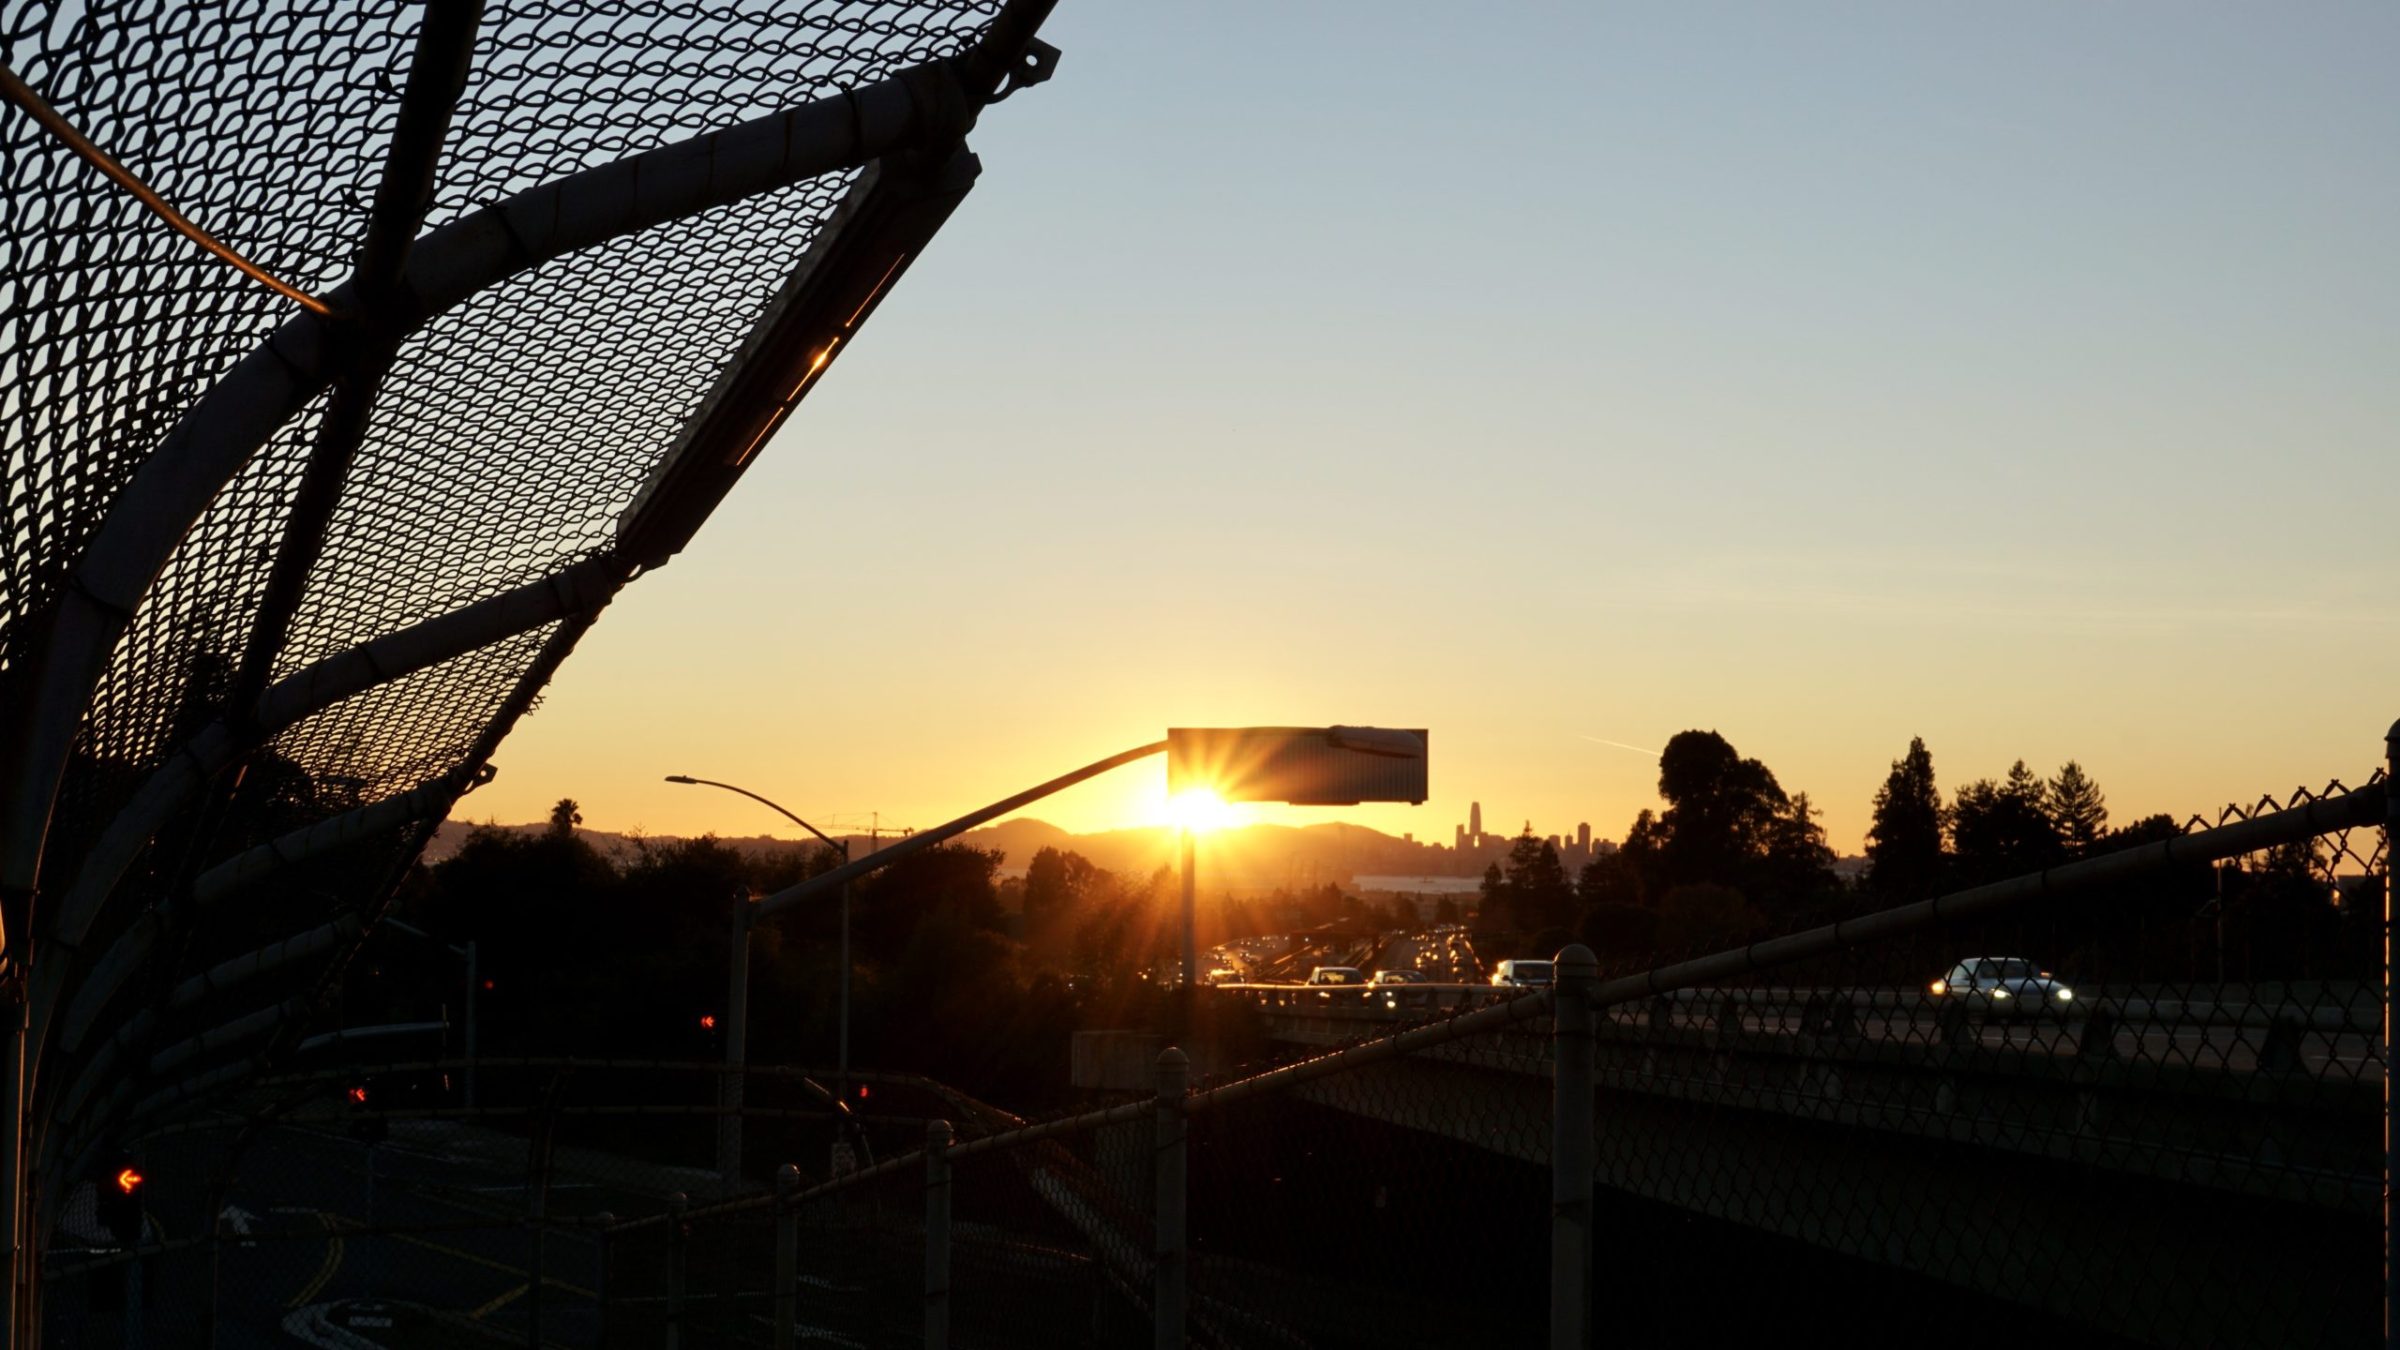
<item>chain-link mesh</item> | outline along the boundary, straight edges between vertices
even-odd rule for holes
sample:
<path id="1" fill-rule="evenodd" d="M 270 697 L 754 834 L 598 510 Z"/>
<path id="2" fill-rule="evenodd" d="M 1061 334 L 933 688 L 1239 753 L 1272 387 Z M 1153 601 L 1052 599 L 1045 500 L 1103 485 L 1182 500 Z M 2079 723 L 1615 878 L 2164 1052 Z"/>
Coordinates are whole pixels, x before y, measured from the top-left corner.
<path id="1" fill-rule="evenodd" d="M 1876 1343 L 1963 1321 L 2057 1344 L 2242 1346 L 2340 1344 L 2373 1335 L 2382 1161 L 2382 917 L 2389 866 L 2380 792 L 2334 788 L 2225 815 L 2223 823 L 2277 814 L 2290 842 L 2245 853 L 2196 820 L 2183 853 L 2158 852 L 2093 884 L 2071 870 L 2003 885 L 2022 901 L 1862 917 L 1808 941 L 1717 953 L 1751 972 L 1705 984 L 1601 978 L 1592 1045 L 1590 1265 L 1580 1289 L 1594 1344 L 1713 1343 L 1775 1335 L 1801 1320 Z M 1267 1040 L 1294 1063 L 1203 1080 L 1184 1106 L 1184 1333 L 1193 1344 L 1283 1346 L 1512 1344 L 1538 1342 L 1557 1311 L 1558 1135 L 1565 993 L 1430 985 L 1227 990 L 1257 1005 Z M 1156 1106 L 1128 1092 L 1127 1108 L 1002 1129 L 946 1100 L 980 1141 L 953 1176 L 1014 1156 L 1032 1195 L 1004 1186 L 952 1213 L 953 1254 L 992 1218 L 1026 1265 L 1012 1286 L 1046 1290 L 1033 1313 L 954 1278 L 949 1323 L 958 1342 L 1008 1344 L 1028 1326 L 1051 1345 L 1138 1342 L 1163 1243 Z M 1475 960 L 1449 929 L 1402 936 L 1449 971 Z M 1044 1280 L 1079 1261 L 1118 1296 L 1082 1299 Z M 2288 829 L 2313 802 L 2350 824 Z M 918 1159 L 868 1184 L 906 1195 Z M 1385 942 L 1375 961 L 1425 968 Z"/>
<path id="2" fill-rule="evenodd" d="M 2266 802 L 2224 820 L 2264 819 L 2285 841 L 2257 851 L 2208 822 L 2094 885 L 2070 867 L 2000 887 L 2015 901 L 1892 910 L 1707 958 L 1748 972 L 1699 984 L 1660 966 L 1620 975 L 1562 965 L 1554 988 L 1430 983 L 1232 988 L 1191 1014 L 1204 1061 L 1186 1087 L 1177 1052 L 1126 1075 L 1079 1108 L 1030 1122 L 923 1078 L 762 1068 L 738 1075 L 709 1064 L 439 1060 L 265 1079 L 208 1125 L 166 1127 L 141 1165 L 181 1180 L 150 1204 L 140 1262 L 95 1226 L 89 1198 L 68 1197 L 51 1261 L 49 1324 L 66 1344 L 120 1327 L 129 1310 L 205 1296 L 221 1325 L 376 1328 L 383 1344 L 421 1344 L 405 1328 L 617 1345 L 794 1343 L 1094 1347 L 1144 1342 L 1165 1317 L 1195 1346 L 1313 1347 L 1532 1344 L 1578 1307 L 1593 1344 L 1722 1344 L 1822 1322 L 1872 1344 L 1959 1322 L 2075 1345 L 2250 1346 L 2343 1344 L 2373 1335 L 2382 1167 L 2382 923 L 2390 859 L 2381 788 L 2297 802 Z M 1463 974 L 1480 960 L 1455 928 L 1386 937 L 1374 963 Z M 1589 1130 L 1590 1208 L 1581 1205 L 1564 1130 Z M 1566 1233 L 1581 1233 L 1589 1267 L 1555 1263 Z M 154 1344 L 194 1343 L 153 1315 Z M 1590 1098 L 1561 1095 L 1589 1058 Z M 2313 801 L 2338 823 L 2292 822 Z"/>
<path id="3" fill-rule="evenodd" d="M 36 901 L 9 916 L 11 947 L 58 923 L 36 1031 L 99 969 L 112 979 L 102 1038 L 142 1014 L 193 1031 L 258 1000 L 170 1004 L 180 983 L 207 966 L 347 914 L 375 916 L 411 853 L 578 636 L 602 594 L 405 674 L 376 667 L 370 688 L 277 727 L 250 722 L 260 686 L 607 553 L 627 511 L 859 176 L 842 169 L 561 254 L 465 296 L 419 327 L 385 277 L 360 276 L 328 319 L 313 319 L 169 227 L 12 97 L 0 110 L 0 462 L 0 690 L 9 727 L 75 727 L 54 799 L 30 779 L 7 798 L 12 904 L 31 860 L 26 837 L 47 808 Z M 416 5 L 291 3 L 242 6 L 0 0 L 0 58 L 36 99 L 231 251 L 305 292 L 330 298 L 360 265 L 389 159 L 405 188 L 409 117 L 442 125 L 426 213 L 375 227 L 419 238 L 535 187 L 963 54 L 993 26 L 1000 0 L 699 4 L 506 3 L 481 7 L 454 107 L 438 72 L 446 58 Z M 249 443 L 203 401 L 259 352 L 305 376 L 291 407 L 230 410 L 281 419 L 251 453 L 216 459 Z M 282 872 L 205 911 L 189 899 L 195 877 L 238 853 L 273 842 Z M 52 621 L 81 604 L 117 637 L 85 689 Z M 431 795 L 366 824 L 330 853 L 297 833 L 418 789 Z M 87 1062 L 43 1042 L 31 1094 L 43 1119 Z M 277 997 L 326 988 L 353 950 L 347 942 L 275 981 Z M 95 540 L 122 563 L 155 545 L 156 578 L 91 582 Z M 39 1169 L 68 1161 L 113 1120 L 62 1119 Z M 127 812 L 190 763 L 206 778 L 159 818 Z M 95 1113 L 153 1097 L 147 1084 L 84 1099 Z M 186 755 L 209 728 L 232 737 L 229 758 Z M 154 1045 L 123 1045 L 116 1072 L 138 1075 Z M 371 401 L 354 436 L 338 415 L 346 395 Z M 62 919 L 80 884 L 91 904 L 89 928 Z M 260 1053 L 287 1056 L 301 1031 L 287 1026 Z M 130 506 L 137 481 L 179 484 Z M 101 848 L 114 824 L 132 851 Z"/>

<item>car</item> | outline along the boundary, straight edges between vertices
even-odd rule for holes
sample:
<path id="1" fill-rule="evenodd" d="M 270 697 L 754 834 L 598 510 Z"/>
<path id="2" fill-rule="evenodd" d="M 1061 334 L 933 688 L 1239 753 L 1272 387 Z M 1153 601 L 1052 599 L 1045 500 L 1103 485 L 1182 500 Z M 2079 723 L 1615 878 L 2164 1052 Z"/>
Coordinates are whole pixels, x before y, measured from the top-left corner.
<path id="1" fill-rule="evenodd" d="M 1375 974 L 1371 983 L 1377 985 L 1403 985 L 1429 982 L 1426 976 L 1419 970 L 1384 969 Z"/>
<path id="2" fill-rule="evenodd" d="M 1969 1017 L 2020 1018 L 2046 1016 L 2063 1017 L 2077 1010 L 2075 990 L 2028 959 L 2013 957 L 1978 957 L 1962 960 L 1928 986 L 1928 993 L 1943 1009 L 1955 1009 Z"/>
<path id="3" fill-rule="evenodd" d="M 1489 981 L 1495 986 L 1514 988 L 1548 988 L 1554 983 L 1554 969 L 1552 960 L 1516 959 L 1503 959 Z"/>
<path id="4" fill-rule="evenodd" d="M 1363 993 L 1368 981 L 1366 974 L 1358 968 L 1350 966 L 1320 966 L 1312 969 L 1303 985 L 1323 991 L 1338 988 L 1358 988 Z M 1321 1001 L 1330 1001 L 1333 996 L 1328 992 L 1320 992 L 1317 997 Z"/>

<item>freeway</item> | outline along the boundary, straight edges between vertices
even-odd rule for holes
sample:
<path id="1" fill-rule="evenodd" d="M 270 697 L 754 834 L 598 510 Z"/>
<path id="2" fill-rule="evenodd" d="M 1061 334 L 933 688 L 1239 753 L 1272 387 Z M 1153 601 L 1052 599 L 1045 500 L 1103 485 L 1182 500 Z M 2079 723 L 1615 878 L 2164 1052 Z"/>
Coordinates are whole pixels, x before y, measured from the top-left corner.
<path id="1" fill-rule="evenodd" d="M 2101 1035 L 2116 1061 L 2234 1072 L 2299 1071 L 2322 1077 L 2380 1081 L 2385 1071 L 2380 1004 L 2370 996 L 2308 1004 L 2247 1001 L 2241 988 L 2226 988 L 2216 999 L 2165 997 L 2158 990 L 2086 990 L 2088 1001 L 2062 1017 L 1960 1017 L 1923 989 L 1741 989 L 1682 989 L 1662 999 L 1618 1005 L 1606 1011 L 1609 1023 L 1627 1032 L 1662 1031 L 1891 1045 L 1973 1044 L 2030 1055 L 2088 1058 L 2096 1053 Z M 1442 1010 L 1479 1005 L 1507 995 L 1483 982 L 1484 963 L 1462 928 L 1385 934 L 1370 955 L 1296 942 L 1280 968 L 1288 976 L 1222 986 L 1271 1008 L 1302 1008 L 1335 1013 L 1365 1035 L 1376 1025 L 1416 1020 Z M 1297 988 L 1311 964 L 1359 964 L 1363 969 L 1415 971 L 1429 981 L 1403 995 L 1360 991 L 1355 1006 L 1342 995 Z"/>
<path id="2" fill-rule="evenodd" d="M 592 1344 L 598 1332 L 594 1299 L 602 1274 L 598 1235 L 571 1227 L 551 1228 L 538 1243 L 525 1225 L 526 1182 L 523 1141 L 452 1122 L 405 1122 L 388 1141 L 372 1142 L 304 1127 L 268 1130 L 247 1150 L 220 1212 L 227 1232 L 241 1234 L 212 1266 L 205 1247 L 174 1251 L 142 1261 L 141 1294 L 154 1322 L 170 1308 L 186 1326 L 214 1301 L 220 1347 L 289 1347 L 296 1342 L 349 1348 L 454 1343 L 463 1332 L 526 1341 L 538 1320 L 543 1339 Z M 620 1185 L 563 1177 L 551 1187 L 548 1213 L 565 1224 L 606 1210 L 621 1215 L 663 1208 L 664 1168 Z M 51 1298 L 52 1338 L 78 1344 L 91 1335 L 80 1322 L 114 1323 L 113 1289 L 123 1277 L 113 1270 L 82 1277 L 100 1286 L 94 1296 Z M 169 1243 L 206 1234 L 216 1221 L 188 1197 L 204 1187 L 176 1187 L 151 1214 L 152 1239 Z M 214 1168 L 220 1155 L 212 1146 L 155 1149 L 146 1163 L 155 1177 Z M 63 1269 L 100 1251 L 86 1231 L 84 1248 L 62 1243 L 50 1256 Z"/>

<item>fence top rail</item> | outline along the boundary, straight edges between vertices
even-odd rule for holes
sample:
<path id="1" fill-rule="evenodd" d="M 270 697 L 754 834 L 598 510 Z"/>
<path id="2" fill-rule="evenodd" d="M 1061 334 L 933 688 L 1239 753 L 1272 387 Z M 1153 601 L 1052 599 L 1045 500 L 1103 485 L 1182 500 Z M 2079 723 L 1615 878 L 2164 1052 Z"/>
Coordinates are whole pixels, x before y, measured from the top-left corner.
<path id="1" fill-rule="evenodd" d="M 1329 995 L 1354 994 L 1368 996 L 1383 994 L 1417 992 L 1477 992 L 1500 995 L 1534 986 L 1509 986 L 1483 982 L 1448 982 L 1412 981 L 1397 983 L 1367 983 L 1332 985 L 1313 985 L 1297 982 L 1222 982 L 1207 987 L 1221 991 L 1252 993 L 1319 993 Z"/>
<path id="2" fill-rule="evenodd" d="M 1368 1064 L 1498 1030 L 1548 1014 L 1554 1006 L 1554 989 L 1521 990 L 1516 997 L 1385 1037 L 1349 1046 L 1289 1065 L 1192 1093 L 1184 1105 L 1188 1113 L 1213 1109 L 1255 1095 L 1279 1090 Z"/>
<path id="3" fill-rule="evenodd" d="M 840 1072 L 828 1067 L 750 1064 L 734 1066 L 718 1061 L 570 1056 L 452 1056 L 409 1060 L 365 1061 L 250 1080 L 251 1087 L 278 1087 L 339 1080 L 369 1071 L 377 1074 L 476 1069 L 518 1069 L 666 1071 L 719 1076 L 738 1074 L 748 1078 L 799 1082 L 832 1078 Z M 911 1072 L 852 1068 L 846 1072 L 849 1081 L 883 1085 L 913 1086 L 940 1093 L 948 1090 L 933 1079 Z"/>
<path id="4" fill-rule="evenodd" d="M 1894 937 L 1924 931 L 1964 917 L 2007 909 L 2032 901 L 2144 877 L 2180 866 L 2215 862 L 2343 830 L 2384 824 L 2388 784 L 2380 783 L 2168 839 L 1942 895 L 1632 975 L 1601 981 L 1593 992 L 1594 1006 L 1603 1008 L 1703 986 Z"/>
<path id="5" fill-rule="evenodd" d="M 1552 1005 L 1550 990 L 1535 990 L 1515 999 L 1320 1056 L 1190 1095 L 1183 1105 L 1187 1112 L 1204 1110 L 1369 1063 L 1495 1030 L 1548 1013 Z M 1108 1107 L 1046 1121 L 1023 1124 L 946 1147 L 945 1156 L 956 1158 L 998 1152 L 1150 1117 L 1158 1109 L 1156 1099 L 1147 1096 Z M 686 1209 L 681 1220 L 725 1216 L 799 1204 L 849 1188 L 864 1185 L 923 1165 L 927 1150 L 918 1148 L 849 1174 L 788 1195 L 759 1193 Z M 622 1233 L 665 1224 L 678 1216 L 652 1215 L 617 1223 L 609 1232 Z"/>

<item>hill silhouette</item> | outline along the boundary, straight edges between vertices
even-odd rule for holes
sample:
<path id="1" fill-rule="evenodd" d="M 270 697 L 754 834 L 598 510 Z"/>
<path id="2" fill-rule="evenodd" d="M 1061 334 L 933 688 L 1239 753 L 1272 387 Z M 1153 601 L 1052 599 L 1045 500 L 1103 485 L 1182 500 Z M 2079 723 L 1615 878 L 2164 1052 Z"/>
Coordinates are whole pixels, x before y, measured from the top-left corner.
<path id="1" fill-rule="evenodd" d="M 1335 821 L 1301 827 L 1261 824 L 1232 828 L 1203 837 L 1200 856 L 1205 886 L 1211 889 L 1305 886 L 1347 882 L 1356 875 L 1479 875 L 1484 859 L 1462 862 L 1448 849 L 1422 844 L 1348 822 Z M 1004 853 L 1003 871 L 1020 872 L 1042 847 L 1076 851 L 1099 868 L 1140 877 L 1175 862 L 1176 835 L 1163 825 L 1077 835 L 1039 819 L 1016 818 L 966 833 L 959 842 Z M 546 823 L 502 824 L 444 821 L 423 857 L 435 864 L 454 854 L 473 830 L 488 827 L 514 833 L 538 833 Z M 682 837 L 581 829 L 577 833 L 605 856 L 620 862 L 630 861 L 643 846 L 672 843 Z M 811 842 L 769 835 L 718 836 L 720 841 L 748 855 L 773 854 L 804 847 Z M 865 834 L 849 835 L 853 857 L 865 856 L 873 841 Z"/>

